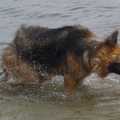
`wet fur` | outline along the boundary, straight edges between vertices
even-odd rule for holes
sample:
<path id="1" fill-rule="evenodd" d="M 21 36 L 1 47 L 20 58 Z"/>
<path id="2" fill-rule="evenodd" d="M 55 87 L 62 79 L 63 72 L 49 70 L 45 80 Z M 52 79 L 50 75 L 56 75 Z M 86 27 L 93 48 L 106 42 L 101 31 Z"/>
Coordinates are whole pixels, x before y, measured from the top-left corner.
<path id="1" fill-rule="evenodd" d="M 70 91 L 75 89 L 78 84 L 81 83 L 84 78 L 89 75 L 93 72 L 97 73 L 101 77 L 106 77 L 110 72 L 114 72 L 116 67 L 120 62 L 120 49 L 116 39 L 117 39 L 118 31 L 113 32 L 113 34 L 104 40 L 101 39 L 95 36 L 92 32 L 85 28 L 81 26 L 67 26 L 55 29 L 44 28 L 37 26 L 28 26 L 22 25 L 18 30 L 14 39 L 5 50 L 2 60 L 3 62 L 3 68 L 5 72 L 2 79 L 4 80 L 13 81 L 13 79 L 19 84 L 38 84 L 43 81 L 51 78 L 51 75 L 64 75 L 65 86 L 66 90 Z M 114 64 L 115 61 L 118 64 Z"/>

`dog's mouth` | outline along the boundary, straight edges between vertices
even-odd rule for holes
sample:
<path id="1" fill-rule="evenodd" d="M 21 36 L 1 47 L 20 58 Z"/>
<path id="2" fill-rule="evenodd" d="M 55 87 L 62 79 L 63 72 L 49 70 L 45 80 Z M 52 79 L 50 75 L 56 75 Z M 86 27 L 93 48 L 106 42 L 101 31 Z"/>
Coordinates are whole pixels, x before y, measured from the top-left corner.
<path id="1" fill-rule="evenodd" d="M 120 75 L 120 63 L 116 62 L 112 62 L 112 64 L 111 62 L 108 68 L 109 72 L 111 73 L 115 73 Z"/>

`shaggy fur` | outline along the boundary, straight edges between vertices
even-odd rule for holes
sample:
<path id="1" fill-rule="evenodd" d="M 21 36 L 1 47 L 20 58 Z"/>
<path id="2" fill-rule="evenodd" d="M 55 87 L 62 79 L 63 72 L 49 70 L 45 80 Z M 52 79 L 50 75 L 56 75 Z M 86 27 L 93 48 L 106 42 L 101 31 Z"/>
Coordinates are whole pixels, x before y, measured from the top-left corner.
<path id="1" fill-rule="evenodd" d="M 82 82 L 82 80 L 93 72 L 97 73 L 101 77 L 106 77 L 110 73 L 115 73 L 120 74 L 120 50 L 119 46 L 117 42 L 118 31 L 114 31 L 110 36 L 103 40 L 95 36 L 92 32 L 85 28 L 81 26 L 67 26 L 55 29 L 44 28 L 37 26 L 28 26 L 22 25 L 18 30 L 14 39 L 5 50 L 2 58 L 3 64 L 3 68 L 5 71 L 2 79 L 8 81 L 12 82 L 13 81 L 19 84 L 37 84 L 51 78 L 51 75 L 64 75 L 65 86 L 66 90 L 70 91 L 74 90 L 77 85 Z"/>

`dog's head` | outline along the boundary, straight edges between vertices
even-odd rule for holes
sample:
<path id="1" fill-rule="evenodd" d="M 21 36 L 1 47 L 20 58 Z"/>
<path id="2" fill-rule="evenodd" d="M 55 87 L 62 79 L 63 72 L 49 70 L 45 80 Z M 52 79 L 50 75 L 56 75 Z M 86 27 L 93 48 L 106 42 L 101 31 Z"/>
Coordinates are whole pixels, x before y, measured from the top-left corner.
<path id="1" fill-rule="evenodd" d="M 91 60 L 92 71 L 97 73 L 100 77 L 105 77 L 110 73 L 115 73 L 120 75 L 120 48 L 117 42 L 118 32 L 117 30 L 115 31 L 108 37 L 107 38 L 103 43 L 99 45 L 95 52 L 95 54 Z"/>

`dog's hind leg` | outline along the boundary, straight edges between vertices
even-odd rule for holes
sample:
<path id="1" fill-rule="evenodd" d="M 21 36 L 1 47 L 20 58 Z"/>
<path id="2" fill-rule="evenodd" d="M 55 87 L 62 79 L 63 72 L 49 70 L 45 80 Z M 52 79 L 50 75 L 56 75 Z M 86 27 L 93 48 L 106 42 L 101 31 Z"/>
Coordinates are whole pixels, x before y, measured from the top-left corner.
<path id="1" fill-rule="evenodd" d="M 38 84 L 39 82 L 39 77 L 38 73 L 34 70 L 32 68 L 29 64 L 21 59 L 20 56 L 18 56 L 14 48 L 11 45 L 9 46 L 5 49 L 4 54 L 2 59 L 3 63 L 3 67 L 5 70 L 5 77 L 3 77 L 4 79 L 7 78 L 7 79 L 10 78 L 8 81 L 8 84 L 11 80 L 12 78 L 12 84 L 14 79 L 15 81 L 15 83 L 22 84 Z"/>

